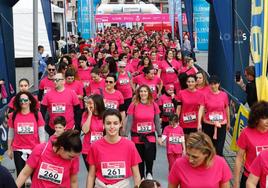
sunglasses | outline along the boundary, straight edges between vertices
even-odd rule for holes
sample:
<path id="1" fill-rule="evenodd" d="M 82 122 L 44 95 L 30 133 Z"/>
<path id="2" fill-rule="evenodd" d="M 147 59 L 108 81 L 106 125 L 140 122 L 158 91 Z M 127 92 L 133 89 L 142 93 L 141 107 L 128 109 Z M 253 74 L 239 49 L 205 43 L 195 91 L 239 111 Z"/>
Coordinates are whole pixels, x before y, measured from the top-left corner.
<path id="1" fill-rule="evenodd" d="M 119 66 L 119 68 L 125 68 L 127 66 Z"/>
<path id="2" fill-rule="evenodd" d="M 55 71 L 57 69 L 48 69 L 48 71 Z"/>
<path id="3" fill-rule="evenodd" d="M 58 82 L 63 80 L 65 79 L 59 79 L 61 78 L 57 79 L 53 79 L 54 82 Z"/>
<path id="4" fill-rule="evenodd" d="M 113 81 L 112 81 L 106 80 L 105 83 L 110 83 L 111 84 L 115 82 Z"/>
<path id="5" fill-rule="evenodd" d="M 18 102 L 22 103 L 26 103 L 30 100 L 28 99 L 22 99 L 24 98 L 18 100 L 20 101 Z"/>
<path id="6" fill-rule="evenodd" d="M 87 52 L 83 52 L 83 54 L 87 55 L 89 53 Z"/>
<path id="7" fill-rule="evenodd" d="M 123 58 L 127 58 L 125 55 Z"/>

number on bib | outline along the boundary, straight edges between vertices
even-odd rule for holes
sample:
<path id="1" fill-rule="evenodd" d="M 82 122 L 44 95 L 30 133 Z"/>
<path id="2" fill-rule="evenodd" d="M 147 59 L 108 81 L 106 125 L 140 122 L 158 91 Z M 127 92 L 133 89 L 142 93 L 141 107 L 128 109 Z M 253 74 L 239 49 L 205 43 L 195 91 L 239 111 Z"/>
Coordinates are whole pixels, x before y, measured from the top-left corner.
<path id="1" fill-rule="evenodd" d="M 27 122 L 23 123 L 18 123 L 17 129 L 17 133 L 20 134 L 33 134 L 34 132 L 34 123 L 30 122 L 26 123 Z"/>
<path id="2" fill-rule="evenodd" d="M 60 103 L 62 104 L 57 103 L 53 103 L 52 106 L 52 113 L 65 113 L 66 108 L 65 103 Z"/>
<path id="3" fill-rule="evenodd" d="M 191 122 L 196 121 L 197 117 L 196 119 L 196 113 L 194 112 L 190 113 L 183 114 L 183 121 L 184 123 L 188 123 Z"/>
<path id="4" fill-rule="evenodd" d="M 137 126 L 137 132 L 140 133 L 145 133 L 152 132 L 152 123 L 150 122 L 145 122 L 143 123 L 138 123 Z"/>
<path id="5" fill-rule="evenodd" d="M 124 161 L 120 161 L 116 162 L 102 162 L 101 165 L 102 176 L 108 179 L 121 179 L 125 178 L 126 174 L 126 166 Z"/>
<path id="6" fill-rule="evenodd" d="M 90 143 L 92 143 L 102 138 L 103 136 L 103 132 L 91 132 Z"/>
<path id="7" fill-rule="evenodd" d="M 64 168 L 62 167 L 56 166 L 48 163 L 42 162 L 38 173 L 38 179 L 43 179 L 41 180 L 49 181 L 56 184 L 61 184 L 63 176 L 64 170 Z"/>

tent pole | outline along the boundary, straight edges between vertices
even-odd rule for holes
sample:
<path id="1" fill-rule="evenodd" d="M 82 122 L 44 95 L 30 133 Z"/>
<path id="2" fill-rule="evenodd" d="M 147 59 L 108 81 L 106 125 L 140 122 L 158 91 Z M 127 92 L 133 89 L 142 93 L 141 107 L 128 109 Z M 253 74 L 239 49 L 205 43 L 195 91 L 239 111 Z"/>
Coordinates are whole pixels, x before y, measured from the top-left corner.
<path id="1" fill-rule="evenodd" d="M 34 90 L 38 90 L 38 62 L 39 64 L 38 59 L 38 1 L 40 0 L 33 0 L 33 63 L 32 61 L 33 68 L 33 72 L 34 86 Z"/>

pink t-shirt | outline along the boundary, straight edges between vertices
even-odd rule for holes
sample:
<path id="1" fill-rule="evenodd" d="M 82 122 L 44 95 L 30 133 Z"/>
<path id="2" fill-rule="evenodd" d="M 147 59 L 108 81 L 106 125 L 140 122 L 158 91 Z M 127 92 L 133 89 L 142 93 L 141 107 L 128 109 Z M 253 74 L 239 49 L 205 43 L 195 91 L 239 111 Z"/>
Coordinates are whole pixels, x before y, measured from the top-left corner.
<path id="1" fill-rule="evenodd" d="M 202 166 L 196 167 L 192 167 L 189 161 L 188 157 L 185 156 L 176 160 L 176 161 L 172 167 L 168 178 L 169 182 L 170 183 L 175 185 L 179 184 L 181 188 L 219 188 L 221 184 L 228 182 L 232 177 L 231 171 L 229 167 L 224 158 L 221 157 L 216 155 L 213 159 L 212 164 L 210 167 Z"/>
<path id="2" fill-rule="evenodd" d="M 189 68 L 184 66 L 184 67 L 181 68 L 180 73 L 182 73 L 186 72 L 187 75 L 195 75 L 198 71 L 198 69 L 197 68 L 193 66 L 190 70 L 188 70 Z"/>
<path id="3" fill-rule="evenodd" d="M 50 116 L 49 125 L 52 129 L 54 129 L 54 125 L 53 123 L 54 119 L 58 116 L 64 116 L 66 120 L 66 125 L 65 129 L 71 129 L 73 128 L 75 123 L 74 120 L 74 106 L 79 105 L 79 101 L 77 95 L 71 90 L 66 88 L 61 92 L 59 92 L 55 90 L 50 91 L 43 99 L 41 104 L 47 106 L 49 115 Z"/>
<path id="4" fill-rule="evenodd" d="M 103 95 L 105 107 L 107 109 L 119 109 L 119 106 L 123 104 L 124 104 L 124 98 L 121 92 L 117 90 L 116 90 L 112 93 L 108 93 L 104 88 L 103 93 Z"/>
<path id="5" fill-rule="evenodd" d="M 221 91 L 217 94 L 216 94 L 211 91 L 209 91 L 205 97 L 204 108 L 205 106 L 205 114 L 204 121 L 207 123 L 213 123 L 214 121 L 218 121 L 222 124 L 226 124 L 227 122 L 227 121 L 226 107 L 228 107 L 229 103 L 227 94 L 225 92 Z"/>
<path id="6" fill-rule="evenodd" d="M 33 172 L 32 183 L 31 187 L 38 188 L 60 188 L 58 187 L 71 188 L 71 175 L 76 175 L 79 171 L 79 158 L 77 157 L 71 160 L 67 160 L 62 158 L 57 154 L 53 150 L 52 144 L 50 140 L 50 142 L 37 145 L 28 159 L 26 163 L 34 170 Z"/>
<path id="7" fill-rule="evenodd" d="M 146 78 L 145 75 L 140 75 L 138 76 L 133 78 L 133 83 L 139 85 L 137 86 L 143 85 L 143 84 L 148 86 L 150 89 L 152 93 L 154 99 L 157 99 L 158 86 L 161 84 L 161 80 L 160 78 L 156 76 L 151 80 Z"/>
<path id="8" fill-rule="evenodd" d="M 162 106 L 164 115 L 166 113 L 174 113 L 175 111 L 174 104 L 172 102 L 172 97 L 170 96 L 165 95 L 167 94 L 163 94 L 158 100 L 158 105 L 161 106 Z M 166 116 L 162 115 L 162 117 L 161 117 L 163 122 L 168 122 L 169 120 L 170 119 Z"/>
<path id="9" fill-rule="evenodd" d="M 179 92 L 177 99 L 179 101 L 183 104 L 181 105 L 180 118 L 180 123 L 181 127 L 186 128 L 197 128 L 198 122 L 198 112 L 200 105 L 204 105 L 204 96 L 198 91 L 189 91 L 188 89 L 184 89 Z"/>
<path id="10" fill-rule="evenodd" d="M 140 61 L 140 59 L 133 59 L 129 60 L 129 62 L 126 67 L 126 71 L 128 71 L 132 73 L 136 72 L 137 71 L 138 65 Z"/>
<path id="11" fill-rule="evenodd" d="M 40 143 L 38 131 L 38 128 L 44 126 L 45 124 L 41 113 L 39 111 L 38 114 L 38 120 L 37 122 L 34 113 L 29 113 L 27 114 L 17 113 L 13 123 L 13 119 L 12 121 L 13 112 L 9 115 L 8 124 L 9 128 L 13 128 L 14 130 L 14 138 L 12 144 L 12 146 L 13 150 L 24 149 L 33 149 L 36 145 Z"/>
<path id="12" fill-rule="evenodd" d="M 89 85 L 91 78 L 91 73 L 92 67 L 88 67 L 88 69 L 86 69 L 78 68 L 78 76 L 83 83 L 85 88 L 89 87 Z"/>
<path id="13" fill-rule="evenodd" d="M 133 120 L 132 127 L 131 131 L 135 133 L 144 134 L 154 133 L 155 131 L 154 117 L 155 115 L 159 115 L 160 111 L 158 105 L 154 102 L 154 103 L 149 105 L 140 103 L 136 105 L 133 103 L 130 104 L 127 114 L 131 115 L 133 116 Z M 132 136 L 132 140 L 134 143 L 143 144 L 143 142 L 140 142 L 138 136 Z M 155 136 L 147 136 L 148 141 L 150 142 L 154 142 L 156 141 Z"/>
<path id="14" fill-rule="evenodd" d="M 268 185 L 267 179 L 268 175 L 268 151 L 262 151 L 259 156 L 255 159 L 250 167 L 250 172 L 255 175 L 255 176 L 260 177 L 260 187 L 262 188 L 266 188 Z"/>
<path id="15" fill-rule="evenodd" d="M 118 76 L 117 83 L 116 81 L 116 86 L 117 90 L 121 92 L 125 100 L 126 99 L 132 98 L 132 89 L 130 83 L 131 78 L 127 72 L 126 72 L 123 74 L 119 73 Z"/>
<path id="16" fill-rule="evenodd" d="M 182 67 L 182 63 L 177 61 L 174 59 L 173 59 L 170 64 L 174 67 L 170 67 L 168 63 L 165 60 L 161 62 L 160 67 L 159 65 L 159 69 L 161 69 L 161 75 L 160 77 L 163 82 L 164 85 L 171 83 L 173 83 L 178 80 L 178 77 L 173 68 L 177 69 L 178 73 L 181 67 Z"/>
<path id="17" fill-rule="evenodd" d="M 205 86 L 201 88 L 197 88 L 197 90 L 203 94 L 205 96 L 208 92 L 212 91 L 211 90 L 209 86 Z"/>
<path id="18" fill-rule="evenodd" d="M 183 130 L 178 124 L 175 128 L 170 125 L 166 126 L 163 132 L 163 135 L 167 136 L 166 141 L 166 146 L 167 154 L 182 154 L 183 150 L 183 145 L 182 145 L 184 141 L 184 135 Z"/>
<path id="19" fill-rule="evenodd" d="M 245 127 L 247 128 L 243 129 L 237 141 L 237 145 L 242 149 L 244 149 L 246 153 L 245 167 L 249 172 L 250 166 L 255 158 L 256 158 L 261 151 L 266 150 L 268 149 L 268 131 L 264 133 L 263 133 L 254 128 Z M 248 173 L 245 173 L 246 176 L 248 176 Z"/>
<path id="20" fill-rule="evenodd" d="M 89 132 L 84 135 L 83 142 L 83 146 L 82 153 L 84 154 L 88 154 L 90 147 L 91 143 L 92 143 L 102 138 L 103 137 L 103 133 L 104 129 L 102 118 L 98 117 L 99 116 L 92 115 L 91 120 Z M 88 113 L 86 112 L 84 112 L 82 116 L 81 127 L 85 123 L 88 117 Z"/>
<path id="21" fill-rule="evenodd" d="M 70 84 L 66 82 L 65 84 L 65 88 L 73 90 L 76 94 L 82 96 L 84 95 L 83 90 L 83 83 L 81 81 L 75 80 L 74 82 L 70 83 Z M 83 100 L 80 100 L 79 98 L 81 110 L 83 107 Z"/>
<path id="22" fill-rule="evenodd" d="M 96 81 L 90 80 L 89 88 L 88 86 L 85 90 L 86 90 L 86 95 L 88 96 L 93 94 L 100 93 L 100 89 L 103 91 L 105 87 L 105 81 L 102 77 L 101 80 L 98 82 L 94 82 Z"/>
<path id="23" fill-rule="evenodd" d="M 90 66 L 94 66 L 96 63 L 95 59 L 91 57 L 88 57 L 87 59 Z"/>
<path id="24" fill-rule="evenodd" d="M 118 182 L 123 179 L 131 177 L 132 175 L 131 167 L 138 165 L 142 161 L 135 146 L 133 142 L 125 138 L 121 138 L 117 143 L 113 144 L 108 143 L 104 138 L 93 143 L 88 154 L 88 164 L 96 166 L 96 177 L 106 184 L 114 184 Z"/>
<path id="25" fill-rule="evenodd" d="M 44 95 L 49 91 L 55 88 L 55 85 L 53 79 L 48 79 L 47 75 L 46 77 L 45 77 L 41 80 L 39 84 L 39 88 L 40 90 L 44 90 Z"/>
<path id="26" fill-rule="evenodd" d="M 76 58 L 72 58 L 72 64 L 77 71 L 78 68 L 78 59 Z"/>
<path id="27" fill-rule="evenodd" d="M 159 61 L 155 60 L 157 61 L 152 61 L 152 64 L 154 68 L 155 72 L 156 76 L 158 71 L 158 70 L 161 63 L 161 61 Z"/>

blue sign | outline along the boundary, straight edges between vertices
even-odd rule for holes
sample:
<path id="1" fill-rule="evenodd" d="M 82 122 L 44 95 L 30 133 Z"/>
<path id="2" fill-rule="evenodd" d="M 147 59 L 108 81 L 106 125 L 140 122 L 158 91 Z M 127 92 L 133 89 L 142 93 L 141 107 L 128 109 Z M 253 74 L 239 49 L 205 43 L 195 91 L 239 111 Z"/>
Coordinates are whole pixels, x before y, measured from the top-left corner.
<path id="1" fill-rule="evenodd" d="M 194 18 L 195 28 L 197 40 L 197 49 L 203 51 L 207 51 L 208 49 L 208 43 L 209 25 L 209 17 L 210 5 L 204 0 L 195 0 L 193 1 L 194 7 Z"/>
<path id="2" fill-rule="evenodd" d="M 85 39 L 89 39 L 90 37 L 90 12 L 91 12 L 89 8 L 90 2 L 90 0 L 78 0 L 78 30 L 81 34 L 81 37 Z"/>

